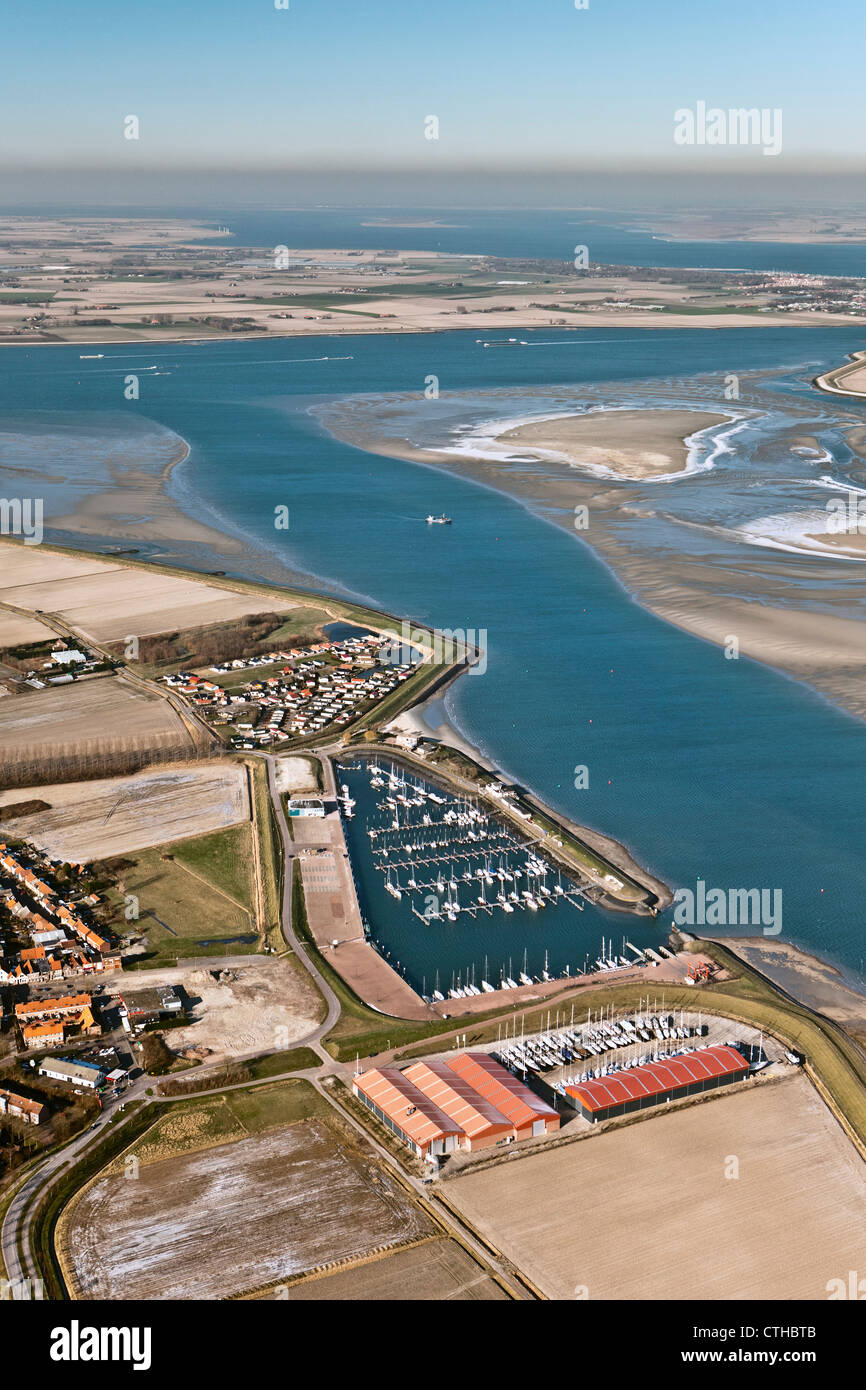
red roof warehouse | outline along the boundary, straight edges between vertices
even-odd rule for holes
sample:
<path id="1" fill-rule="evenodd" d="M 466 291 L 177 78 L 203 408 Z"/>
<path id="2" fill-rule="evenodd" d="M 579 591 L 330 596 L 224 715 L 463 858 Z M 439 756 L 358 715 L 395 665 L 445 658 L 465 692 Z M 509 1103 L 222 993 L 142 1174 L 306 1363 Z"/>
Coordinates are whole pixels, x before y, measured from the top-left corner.
<path id="1" fill-rule="evenodd" d="M 633 1068 L 566 1088 L 566 1092 L 584 1117 L 594 1123 L 614 1116 L 626 1114 L 664 1101 L 702 1092 L 742 1079 L 748 1074 L 748 1064 L 742 1054 L 734 1047 L 724 1045 L 698 1049 L 694 1052 Z"/>
<path id="2" fill-rule="evenodd" d="M 463 1053 L 446 1060 L 418 1061 L 403 1071 L 395 1067 L 371 1070 L 354 1078 L 353 1091 L 377 1117 L 422 1157 L 447 1154 L 457 1149 L 477 1149 L 546 1133 L 559 1128 L 559 1115 L 554 1109 L 485 1053 Z"/>

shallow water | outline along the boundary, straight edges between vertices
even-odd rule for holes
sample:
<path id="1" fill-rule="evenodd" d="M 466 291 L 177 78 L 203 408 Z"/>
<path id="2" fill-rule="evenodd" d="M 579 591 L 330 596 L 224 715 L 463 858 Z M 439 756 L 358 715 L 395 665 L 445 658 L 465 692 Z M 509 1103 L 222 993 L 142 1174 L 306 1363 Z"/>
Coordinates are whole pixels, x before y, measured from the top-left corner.
<path id="1" fill-rule="evenodd" d="M 832 412 L 835 407 L 808 387 L 808 379 L 862 344 L 855 329 L 757 329 L 749 331 L 653 330 L 635 341 L 625 329 L 549 335 L 544 350 L 484 352 L 471 334 L 329 339 L 147 347 L 148 361 L 161 365 L 130 412 L 190 441 L 191 455 L 172 475 L 171 493 L 198 521 L 226 525 L 246 539 L 246 554 L 232 566 L 252 575 L 302 569 L 321 583 L 442 627 L 486 630 L 487 670 L 460 680 L 446 695 L 446 707 L 463 732 L 506 771 L 575 820 L 614 835 L 670 884 L 783 889 L 783 938 L 827 957 L 864 983 L 861 915 L 866 888 L 866 781 L 862 774 L 866 728 L 805 687 L 746 659 L 726 663 L 717 649 L 650 616 L 580 539 L 494 490 L 439 471 L 362 452 L 324 432 L 308 407 L 350 395 L 418 391 L 434 371 L 445 389 L 526 389 L 653 381 L 661 394 L 676 397 L 693 378 L 788 369 L 772 392 L 778 411 Z M 81 363 L 75 348 L 5 349 L 0 401 L 3 417 L 44 409 L 111 416 L 123 408 L 122 377 L 142 348 L 113 345 L 101 362 Z M 667 506 L 683 506 L 711 474 L 704 473 L 664 486 Z M 787 452 L 787 476 L 804 478 L 829 464 Z M 451 969 L 479 958 L 455 925 Z M 726 489 L 729 523 L 749 491 L 741 480 Z M 274 508 L 290 507 L 290 531 L 274 530 Z M 430 510 L 454 517 L 452 527 L 426 527 Z M 206 554 L 176 545 L 172 554 L 206 564 Z M 689 528 L 660 518 L 682 546 Z M 589 767 L 589 787 L 575 788 L 575 767 Z M 409 940 L 400 957 L 418 974 Z M 45 450 L 45 468 L 57 472 L 56 452 Z"/>

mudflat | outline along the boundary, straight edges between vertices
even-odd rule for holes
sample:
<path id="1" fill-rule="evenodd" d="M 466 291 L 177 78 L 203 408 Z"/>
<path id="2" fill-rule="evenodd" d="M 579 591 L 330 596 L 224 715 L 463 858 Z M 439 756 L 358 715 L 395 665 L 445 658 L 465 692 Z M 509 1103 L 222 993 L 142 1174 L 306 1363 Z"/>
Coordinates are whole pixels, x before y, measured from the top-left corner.
<path id="1" fill-rule="evenodd" d="M 685 440 L 691 435 L 725 421 L 727 416 L 694 411 L 636 410 L 611 410 L 553 417 L 527 422 L 498 436 L 498 442 L 518 445 L 520 453 L 563 461 L 575 468 L 625 479 L 639 480 L 684 471 L 688 461 L 688 450 Z"/>

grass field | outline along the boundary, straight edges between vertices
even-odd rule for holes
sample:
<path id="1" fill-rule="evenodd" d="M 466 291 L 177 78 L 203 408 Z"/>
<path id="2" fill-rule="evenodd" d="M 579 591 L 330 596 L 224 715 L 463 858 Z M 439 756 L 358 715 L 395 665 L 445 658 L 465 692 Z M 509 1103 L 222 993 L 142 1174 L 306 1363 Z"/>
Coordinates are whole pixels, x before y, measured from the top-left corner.
<path id="1" fill-rule="evenodd" d="M 135 1145 L 132 1150 L 143 1164 L 201 1150 L 311 1118 L 327 1119 L 332 1112 L 328 1105 L 309 1082 L 298 1080 L 232 1091 L 198 1100 L 178 1100 Z"/>
<path id="2" fill-rule="evenodd" d="M 317 1068 L 322 1065 L 322 1059 L 311 1048 L 302 1047 L 273 1053 L 247 1063 L 252 1077 L 257 1080 L 290 1072 Z"/>
<path id="3" fill-rule="evenodd" d="M 263 901 L 264 931 L 267 944 L 277 952 L 284 952 L 286 947 L 281 928 L 281 910 L 283 871 L 282 850 L 268 788 L 266 764 L 260 758 L 250 762 L 255 832 L 258 839 Z"/>
<path id="4" fill-rule="evenodd" d="M 231 954 L 255 949 L 257 942 L 253 911 L 251 825 L 241 824 L 211 834 L 171 843 L 129 856 L 135 863 L 122 871 L 115 897 L 121 898 L 116 925 L 119 930 L 129 925 L 122 916 L 127 895 L 137 898 L 140 912 L 135 927 L 147 936 L 147 954 L 138 960 L 139 965 L 159 966 L 176 960 L 211 954 Z"/>
<path id="5" fill-rule="evenodd" d="M 627 1127 L 523 1157 L 442 1183 L 442 1195 L 549 1297 L 561 1300 L 652 1299 L 826 1299 L 828 1281 L 866 1266 L 866 1232 L 861 1218 L 866 1194 L 865 1166 L 803 1075 L 794 1075 L 777 1084 L 749 1086 L 678 1112 L 659 1113 Z"/>

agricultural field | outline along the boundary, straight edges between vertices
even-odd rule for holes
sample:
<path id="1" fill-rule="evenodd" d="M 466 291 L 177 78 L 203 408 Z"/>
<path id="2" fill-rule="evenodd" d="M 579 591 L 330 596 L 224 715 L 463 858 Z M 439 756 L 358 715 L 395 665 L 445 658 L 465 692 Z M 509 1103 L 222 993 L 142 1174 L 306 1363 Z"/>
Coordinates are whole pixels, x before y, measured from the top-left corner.
<path id="1" fill-rule="evenodd" d="M 111 895 L 118 911 L 114 925 L 119 932 L 131 928 L 144 938 L 142 953 L 150 965 L 192 957 L 254 949 L 259 941 L 255 914 L 251 825 L 245 822 L 205 835 L 164 844 L 128 855 L 120 861 L 116 886 Z M 136 900 L 138 914 L 131 923 L 126 916 L 130 895 Z"/>
<path id="2" fill-rule="evenodd" d="M 0 653 L 7 649 L 50 640 L 54 635 L 52 630 L 30 617 L 22 616 L 7 610 L 0 609 Z"/>
<path id="3" fill-rule="evenodd" d="M 442 1183 L 442 1195 L 552 1299 L 623 1299 L 826 1300 L 829 1281 L 866 1266 L 866 1233 L 862 1218 L 866 1193 L 866 1170 L 857 1153 L 805 1077 L 797 1073 L 779 1082 L 745 1088 L 530 1156 L 520 1157 Z"/>
<path id="4" fill-rule="evenodd" d="M 392 1301 L 507 1301 L 509 1296 L 502 1287 L 459 1243 L 448 1239 L 432 1239 L 408 1248 L 399 1248 L 373 1260 L 331 1273 L 300 1281 L 288 1287 L 289 1301 L 360 1301 L 369 1302 Z M 266 1298 L 274 1295 L 263 1292 L 259 1297 Z"/>
<path id="5" fill-rule="evenodd" d="M 0 542 L 1 575 L 0 601 L 25 609 L 56 613 L 86 637 L 96 642 L 127 641 L 129 634 L 143 636 L 221 622 L 261 611 L 264 604 L 270 611 L 287 612 L 298 606 L 295 601 L 275 595 L 263 599 L 261 594 L 238 592 L 207 581 L 166 574 L 152 567 L 137 567 L 49 550 L 45 546 L 29 547 Z"/>
<path id="6" fill-rule="evenodd" d="M 186 727 L 167 701 L 116 677 L 107 676 L 5 697 L 0 704 L 0 762 L 40 764 L 50 779 L 52 761 L 92 758 L 115 749 L 129 750 L 176 749 L 179 753 L 192 745 Z"/>
<path id="7" fill-rule="evenodd" d="M 99 1175 L 73 1200 L 61 1219 L 58 1245 L 73 1296 L 85 1299 L 213 1299 L 253 1292 L 332 1261 L 363 1258 L 371 1251 L 433 1235 L 435 1226 L 393 1176 L 376 1161 L 369 1148 L 338 1121 L 322 1115 L 323 1101 L 304 1082 L 293 1082 L 281 1088 L 289 1102 L 282 1108 L 253 1091 L 229 1093 L 203 1108 L 196 1132 L 189 1131 L 194 1106 L 162 1121 L 137 1143 L 138 1177 L 132 1180 L 121 1158 Z"/>
<path id="8" fill-rule="evenodd" d="M 227 762 L 169 765 L 130 776 L 38 787 L 38 799 L 48 803 L 50 810 L 15 819 L 14 834 L 29 839 L 52 857 L 79 863 L 127 854 L 163 843 L 167 827 L 171 827 L 174 841 L 222 829 L 249 820 L 250 810 L 245 767 Z M 0 791 L 0 808 L 22 800 L 20 791 Z"/>

